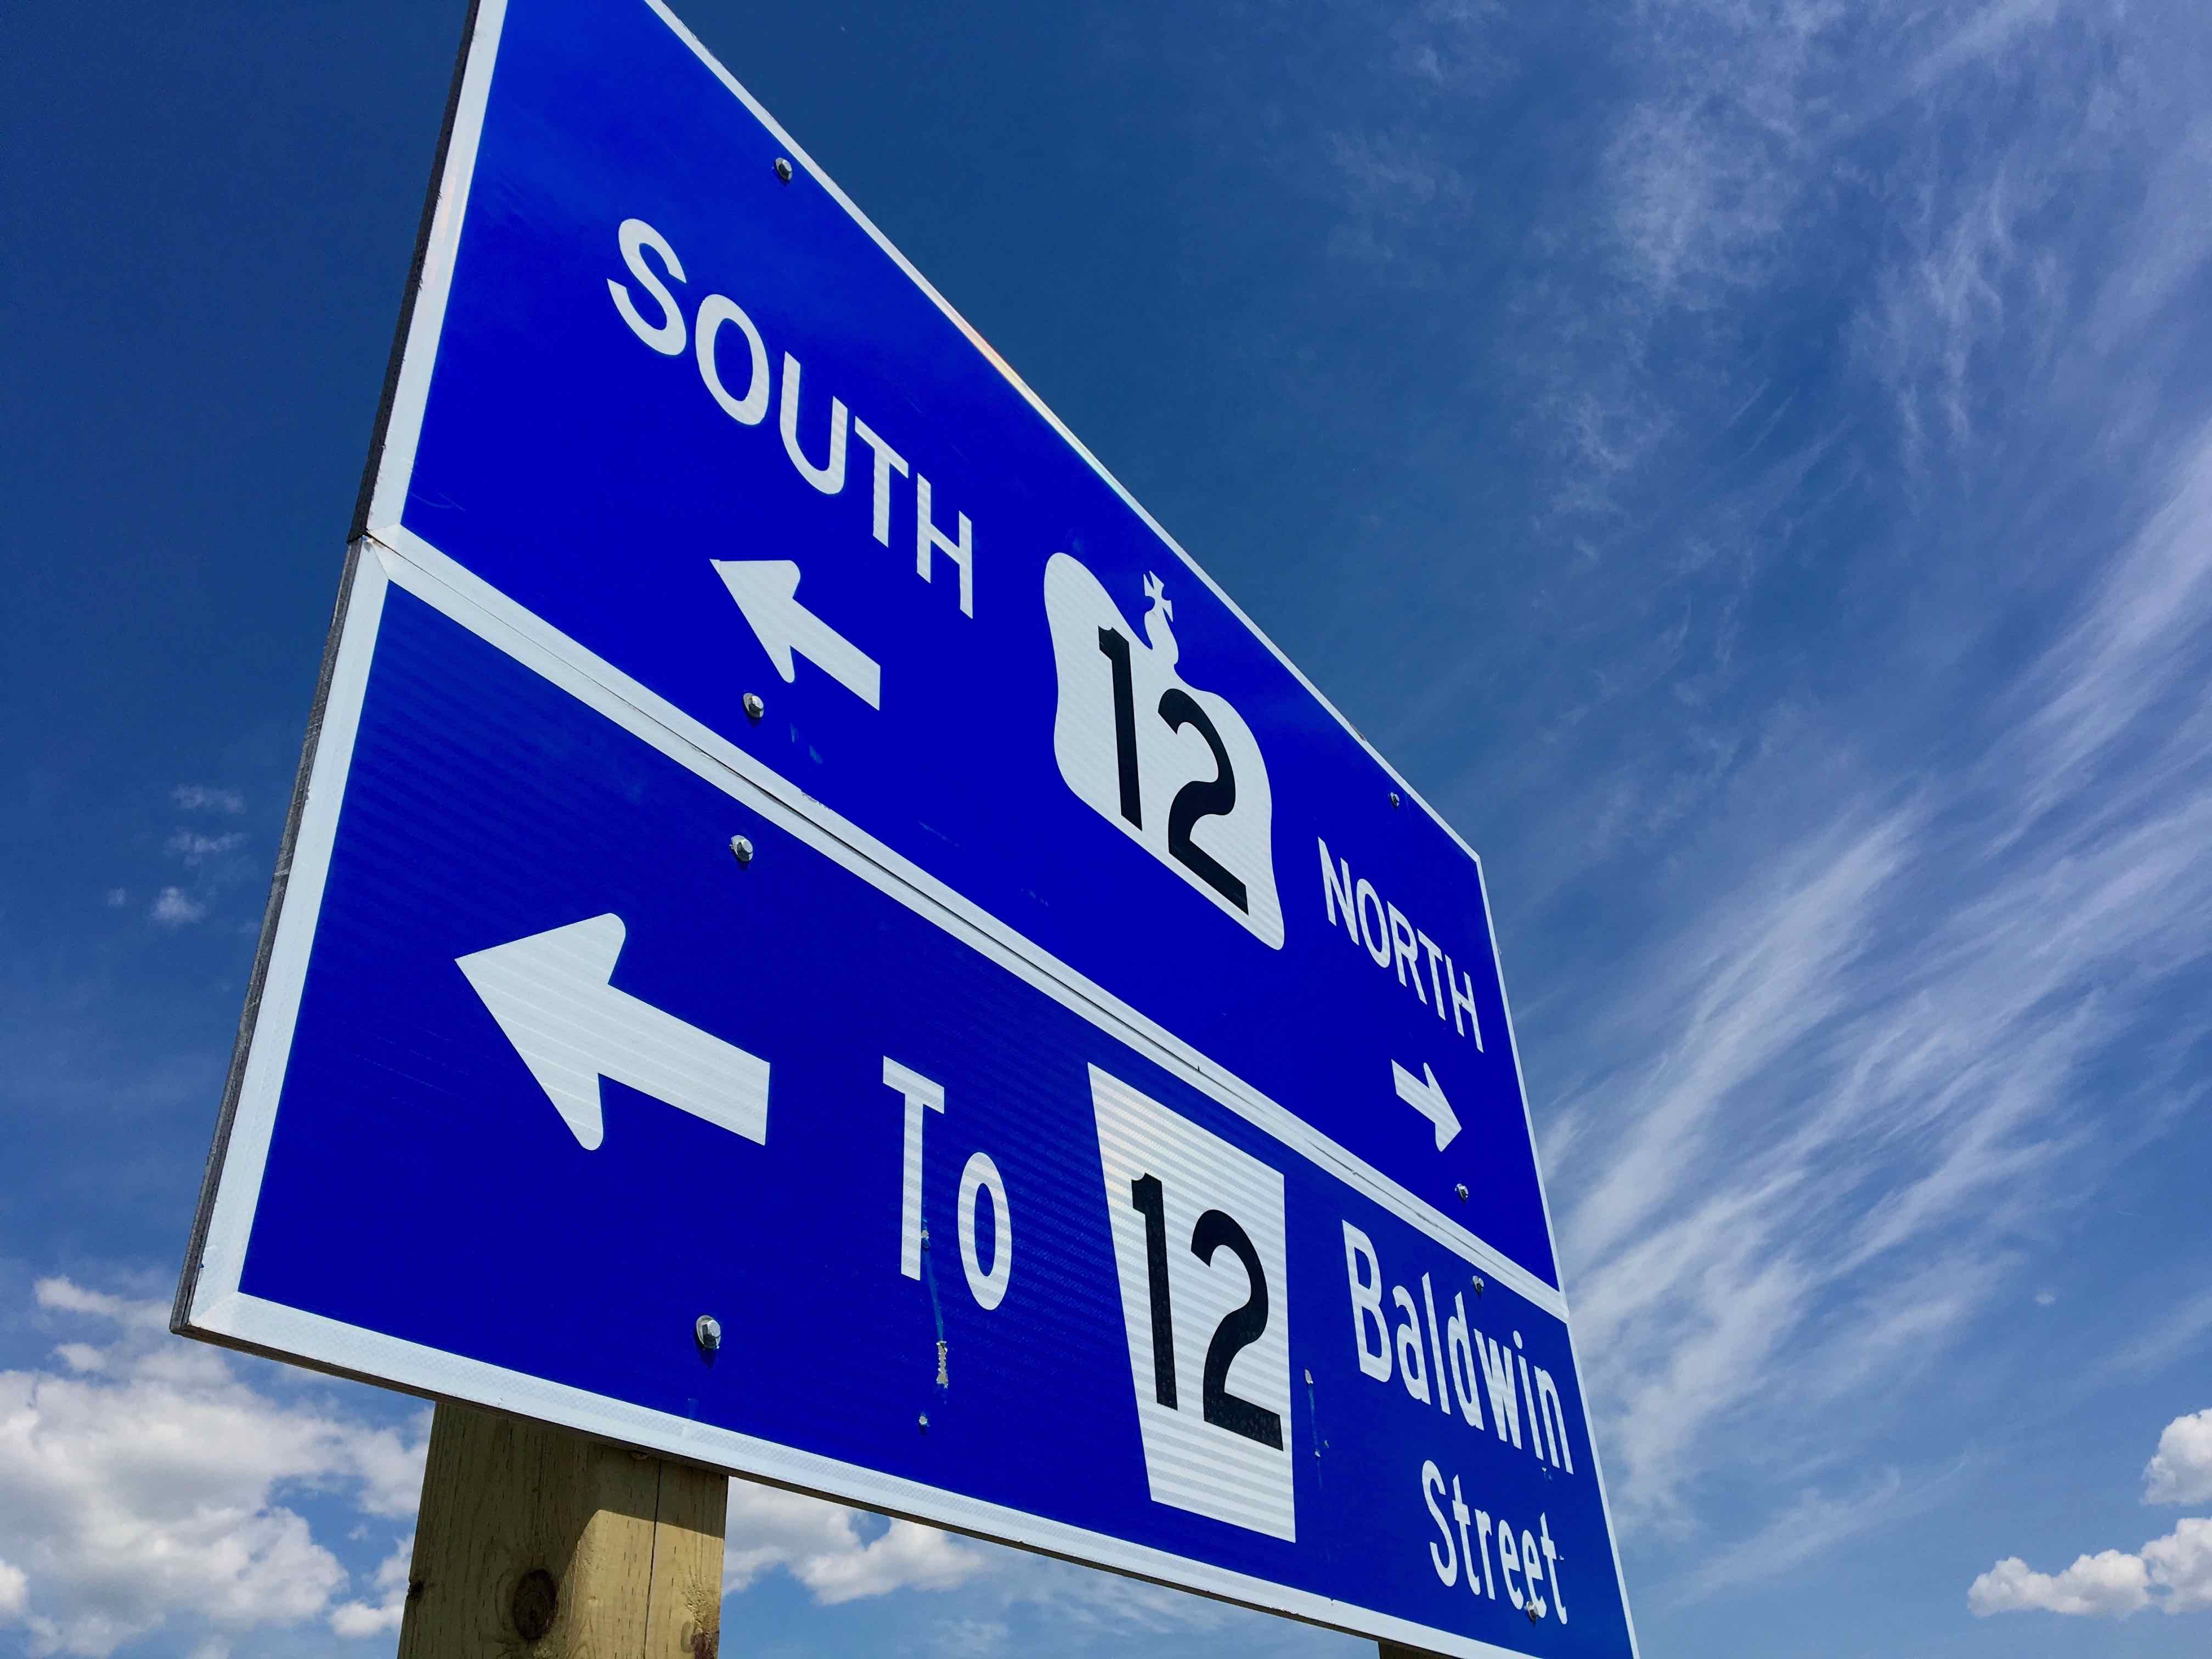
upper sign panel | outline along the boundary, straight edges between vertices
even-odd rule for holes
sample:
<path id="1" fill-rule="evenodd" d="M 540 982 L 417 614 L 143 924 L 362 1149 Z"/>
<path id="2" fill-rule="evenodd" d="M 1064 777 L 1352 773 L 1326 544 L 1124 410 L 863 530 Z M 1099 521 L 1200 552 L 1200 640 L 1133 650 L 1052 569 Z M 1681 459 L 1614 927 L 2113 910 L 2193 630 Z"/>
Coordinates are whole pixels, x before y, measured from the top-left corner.
<path id="1" fill-rule="evenodd" d="M 584 672 L 669 707 L 855 847 L 966 900 L 1021 948 L 1170 1035 L 1438 1210 L 1546 1286 L 1558 1282 L 1479 867 L 1473 858 L 670 17 L 640 0 L 529 0 L 497 17 L 496 69 L 457 127 L 366 528 L 428 572 L 531 630 Z"/>

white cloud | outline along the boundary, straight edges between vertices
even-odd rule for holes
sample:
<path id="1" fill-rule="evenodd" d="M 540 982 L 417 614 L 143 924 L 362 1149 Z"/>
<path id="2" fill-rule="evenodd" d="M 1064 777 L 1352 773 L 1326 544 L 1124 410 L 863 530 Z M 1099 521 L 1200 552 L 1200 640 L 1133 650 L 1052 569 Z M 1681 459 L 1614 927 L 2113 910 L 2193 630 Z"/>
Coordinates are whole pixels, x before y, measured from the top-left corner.
<path id="1" fill-rule="evenodd" d="M 0 1560 L 0 1626 L 13 1622 L 22 1616 L 27 1602 L 27 1577 L 23 1571 L 3 1560 Z"/>
<path id="2" fill-rule="evenodd" d="M 65 1277 L 48 1277 L 35 1281 L 33 1292 L 36 1305 L 46 1310 L 86 1314 L 139 1331 L 166 1330 L 169 1310 L 164 1304 L 150 1299 L 129 1298 L 80 1286 Z"/>
<path id="3" fill-rule="evenodd" d="M 389 1638 L 403 1615 L 412 1539 L 402 1539 L 364 1584 L 356 1585 L 286 1499 L 292 1492 L 338 1492 L 370 1516 L 411 1517 L 420 1489 L 428 1413 L 406 1437 L 312 1402 L 274 1399 L 250 1386 L 227 1357 L 166 1336 L 167 1308 L 52 1277 L 37 1281 L 34 1302 L 49 1318 L 97 1322 L 105 1341 L 65 1340 L 56 1347 L 65 1370 L 0 1372 L 0 1618 L 13 1598 L 30 1621 L 37 1651 L 100 1658 L 173 1620 L 197 1617 L 228 1631 L 321 1622 L 339 1638 Z M 731 1481 L 724 1590 L 741 1591 L 769 1571 L 786 1571 L 825 1606 L 908 1591 L 966 1589 L 959 1632 L 939 1632 L 962 1650 L 987 1651 L 1014 1606 L 1048 1608 L 1057 1621 L 1091 1632 L 1211 1628 L 1230 1615 L 1216 1605 L 738 1479 Z"/>
<path id="4" fill-rule="evenodd" d="M 411 1514 L 419 1482 L 422 1443 L 304 1400 L 281 1402 L 253 1389 L 224 1356 L 166 1336 L 162 1306 L 91 1290 L 63 1278 L 39 1281 L 35 1301 L 49 1317 L 99 1322 L 109 1341 L 64 1343 L 68 1371 L 0 1371 L 0 1555 L 27 1577 L 25 1610 L 35 1651 L 99 1658 L 180 1616 L 228 1630 L 295 1626 L 323 1615 L 346 1584 L 346 1571 L 284 1499 L 289 1492 L 336 1492 L 374 1516 Z"/>
<path id="5" fill-rule="evenodd" d="M 939 1590 L 953 1589 L 974 1577 L 984 1565 L 975 1552 L 949 1534 L 905 1521 L 893 1521 L 881 1535 L 865 1543 L 857 1552 L 842 1551 L 813 1557 L 797 1564 L 793 1571 L 823 1604 L 831 1604 L 878 1595 L 899 1589 Z"/>
<path id="6" fill-rule="evenodd" d="M 951 1589 L 978 1574 L 989 1564 L 981 1550 L 940 1531 L 896 1520 L 872 1538 L 863 1538 L 860 1511 L 739 1479 L 730 1486 L 724 1571 L 725 1592 L 745 1589 L 766 1571 L 786 1569 L 824 1604 L 835 1604 L 908 1589 Z"/>
<path id="7" fill-rule="evenodd" d="M 198 868 L 211 860 L 235 850 L 246 839 L 244 833 L 235 831 L 217 835 L 206 835 L 186 829 L 179 829 L 173 834 L 166 844 L 166 850 L 180 857 L 188 868 Z"/>
<path id="8" fill-rule="evenodd" d="M 1967 1592 L 1970 1610 L 1978 1616 L 2007 1612 L 2038 1610 L 2070 1615 L 2124 1616 L 2152 1607 L 2172 1615 L 2212 1608 L 2212 1519 L 2187 1518 L 2179 1521 L 2172 1533 L 2151 1540 L 2133 1553 L 2111 1549 L 2081 1557 L 2056 1576 L 2034 1571 L 2020 1558 L 2005 1558 L 1976 1579 Z M 2144 1471 L 2147 1503 L 2188 1503 L 2212 1497 L 2212 1408 L 2170 1421 L 2161 1434 L 2157 1451 Z"/>
<path id="9" fill-rule="evenodd" d="M 413 1536 L 410 1533 L 380 1564 L 373 1579 L 374 1588 L 382 1594 L 374 1604 L 356 1600 L 342 1603 L 331 1609 L 328 1620 L 332 1632 L 340 1638 L 355 1638 L 396 1633 L 403 1621 L 410 1571 Z"/>
<path id="10" fill-rule="evenodd" d="M 2094 1556 L 2084 1555 L 2056 1576 L 2034 1572 L 2020 1558 L 2007 1558 L 1975 1579 L 1968 1592 L 1968 1607 L 1978 1618 L 2006 1612 L 2039 1610 L 2073 1615 L 2126 1616 L 2149 1606 L 2148 1571 L 2142 1557 L 2108 1549 Z"/>
<path id="11" fill-rule="evenodd" d="M 2195 1518 L 2179 1521 L 2173 1534 L 2145 1545 L 2142 1552 L 2153 1583 L 2166 1592 L 2160 1605 L 2164 1612 L 2177 1613 L 2212 1608 L 2212 1520 Z"/>
<path id="12" fill-rule="evenodd" d="M 331 1629 L 341 1638 L 360 1638 L 397 1632 L 403 1620 L 404 1607 L 404 1587 L 403 1583 L 398 1598 L 372 1606 L 358 1601 L 349 1601 L 332 1608 L 330 1618 Z"/>
<path id="13" fill-rule="evenodd" d="M 179 784 L 170 792 L 173 802 L 182 810 L 235 815 L 244 812 L 245 802 L 242 793 L 236 790 L 196 784 Z"/>
<path id="14" fill-rule="evenodd" d="M 2162 1431 L 2156 1452 L 2144 1470 L 2145 1502 L 2159 1504 L 2189 1504 L 2212 1500 L 2212 1408 L 2175 1419 Z"/>
<path id="15" fill-rule="evenodd" d="M 119 908 L 128 905 L 130 895 L 127 889 L 118 887 L 108 889 L 104 897 L 106 906 L 111 908 Z"/>
<path id="16" fill-rule="evenodd" d="M 176 886 L 162 888 L 149 910 L 150 919 L 157 925 L 172 927 L 188 926 L 204 919 L 208 908 L 204 902 L 191 896 Z"/>
<path id="17" fill-rule="evenodd" d="M 2056 1576 L 2034 1572 L 2019 1557 L 2002 1559 L 1973 1582 L 1968 1591 L 1969 1609 L 1978 1617 L 2008 1612 L 2042 1611 L 2067 1615 L 2124 1617 L 2152 1607 L 2167 1614 L 2179 1614 L 2212 1608 L 2212 1519 L 2193 1518 L 2179 1521 L 2172 1533 L 2148 1542 L 2134 1553 L 2109 1549 L 2081 1558 Z"/>
<path id="18" fill-rule="evenodd" d="M 1268 1618 L 1179 1591 L 903 1522 L 888 1521 L 836 1504 L 738 1479 L 731 1481 L 725 1561 L 725 1593 L 743 1592 L 769 1571 L 786 1571 L 825 1606 L 904 1591 L 960 1591 L 929 1638 L 932 1648 L 946 1653 L 988 1654 L 1004 1650 L 1012 1633 L 1035 1625 L 1049 1632 L 1054 1651 L 1117 1650 L 1138 1637 L 1217 1631 L 1247 1623 L 1261 1631 L 1277 1628 Z"/>

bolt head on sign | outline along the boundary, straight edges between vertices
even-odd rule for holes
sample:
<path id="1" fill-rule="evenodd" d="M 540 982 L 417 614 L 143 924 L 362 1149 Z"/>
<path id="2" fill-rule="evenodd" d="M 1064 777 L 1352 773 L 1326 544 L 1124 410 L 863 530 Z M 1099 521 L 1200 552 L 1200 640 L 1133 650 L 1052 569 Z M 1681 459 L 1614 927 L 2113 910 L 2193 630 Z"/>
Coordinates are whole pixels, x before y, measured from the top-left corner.
<path id="1" fill-rule="evenodd" d="M 179 1329 L 1440 1654 L 1633 1655 L 1635 1645 L 1543 1198 L 1481 865 L 657 0 L 483 0 L 477 9 L 277 892 L 177 1309 Z M 563 1285 L 563 1319 L 529 1318 L 547 1281 Z"/>

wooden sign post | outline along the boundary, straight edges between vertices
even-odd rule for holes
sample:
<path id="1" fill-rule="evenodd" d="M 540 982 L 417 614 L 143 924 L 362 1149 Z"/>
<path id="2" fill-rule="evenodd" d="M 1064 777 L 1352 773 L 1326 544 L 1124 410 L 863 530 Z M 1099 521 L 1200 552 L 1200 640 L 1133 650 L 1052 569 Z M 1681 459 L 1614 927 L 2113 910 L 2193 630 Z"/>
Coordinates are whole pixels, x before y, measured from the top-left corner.
<path id="1" fill-rule="evenodd" d="M 563 1430 L 447 1402 L 435 1408 L 398 1653 L 410 1659 L 713 1659 L 718 1650 L 727 1476 L 608 1444 Z"/>

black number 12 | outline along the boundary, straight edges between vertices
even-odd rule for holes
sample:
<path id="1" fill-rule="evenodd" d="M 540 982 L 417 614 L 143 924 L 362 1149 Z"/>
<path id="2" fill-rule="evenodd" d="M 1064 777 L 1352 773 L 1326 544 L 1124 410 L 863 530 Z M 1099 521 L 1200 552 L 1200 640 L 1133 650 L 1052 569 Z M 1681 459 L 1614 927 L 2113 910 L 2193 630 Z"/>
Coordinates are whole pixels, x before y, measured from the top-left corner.
<path id="1" fill-rule="evenodd" d="M 1280 1415 L 1228 1391 L 1226 1376 L 1237 1354 L 1263 1334 L 1269 1318 L 1270 1300 L 1262 1263 L 1246 1231 L 1224 1211 L 1210 1208 L 1198 1218 L 1190 1243 L 1191 1252 L 1210 1266 L 1218 1250 L 1227 1248 L 1245 1269 L 1250 1291 L 1244 1304 L 1222 1318 L 1209 1345 L 1204 1366 L 1202 1406 L 1205 1421 L 1278 1450 L 1283 1446 Z M 1171 1409 L 1178 1403 L 1163 1185 L 1148 1174 L 1132 1182 L 1132 1206 L 1144 1217 L 1156 1400 Z"/>
<path id="2" fill-rule="evenodd" d="M 1220 734 L 1201 705 L 1182 688 L 1171 686 L 1162 695 L 1157 713 L 1173 732 L 1194 726 L 1211 750 L 1217 770 L 1214 778 L 1188 781 L 1178 792 L 1169 810 L 1168 847 L 1171 855 L 1236 908 L 1249 914 L 1247 885 L 1194 843 L 1190 832 L 1201 819 L 1231 813 L 1238 797 L 1233 769 Z M 1133 828 L 1143 828 L 1130 641 L 1116 629 L 1098 629 L 1098 647 L 1109 661 L 1112 675 L 1120 815 Z"/>

